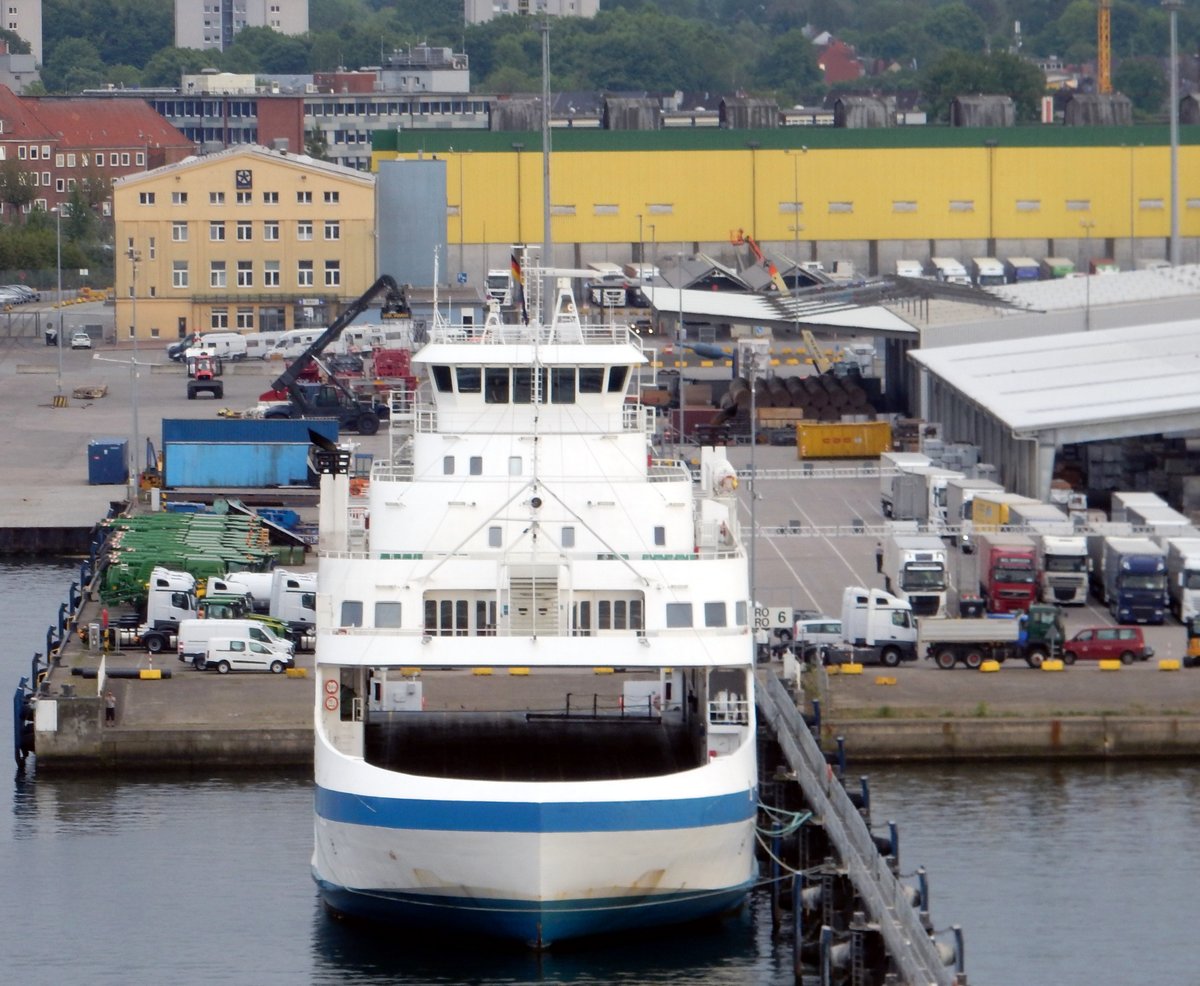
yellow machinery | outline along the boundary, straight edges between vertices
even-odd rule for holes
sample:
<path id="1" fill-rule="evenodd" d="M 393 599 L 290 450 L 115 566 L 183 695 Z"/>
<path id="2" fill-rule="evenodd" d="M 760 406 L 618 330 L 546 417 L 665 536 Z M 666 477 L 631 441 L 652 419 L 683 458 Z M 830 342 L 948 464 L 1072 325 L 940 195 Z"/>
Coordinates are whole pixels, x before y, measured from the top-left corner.
<path id="1" fill-rule="evenodd" d="M 1111 69 L 1111 0 L 1099 0 L 1097 23 L 1097 91 L 1101 94 L 1111 94 L 1112 90 Z"/>

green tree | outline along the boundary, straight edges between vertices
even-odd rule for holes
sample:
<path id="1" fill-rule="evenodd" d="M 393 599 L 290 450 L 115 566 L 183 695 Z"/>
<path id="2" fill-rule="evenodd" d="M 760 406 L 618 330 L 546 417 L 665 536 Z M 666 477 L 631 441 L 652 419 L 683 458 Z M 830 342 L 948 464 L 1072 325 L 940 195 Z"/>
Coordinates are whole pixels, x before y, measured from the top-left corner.
<path id="1" fill-rule="evenodd" d="M 1019 119 L 1028 120 L 1037 119 L 1039 99 L 1044 90 L 1044 82 L 1039 70 L 1028 62 L 1007 53 L 995 53 L 980 57 L 957 51 L 947 51 L 920 77 L 927 111 L 933 120 L 948 120 L 950 103 L 958 95 L 979 93 L 995 95 L 1007 95 L 1013 99 Z"/>
<path id="2" fill-rule="evenodd" d="M 23 54 L 30 54 L 32 50 L 30 43 L 15 32 L 7 29 L 0 28 L 0 40 L 6 43 L 9 51 L 12 53 Z"/>
<path id="3" fill-rule="evenodd" d="M 47 57 L 41 71 L 42 81 L 50 92 L 63 93 L 77 93 L 84 89 L 101 87 L 106 82 L 106 68 L 95 45 L 91 42 L 80 38 L 67 38 L 59 43 Z"/>
<path id="4" fill-rule="evenodd" d="M 328 160 L 329 149 L 328 142 L 324 133 L 320 128 L 314 127 L 305 133 L 305 142 L 304 153 L 310 157 L 319 160 Z"/>
<path id="5" fill-rule="evenodd" d="M 16 158 L 10 157 L 0 161 L 0 201 L 11 207 L 15 216 L 23 215 L 21 210 L 35 199 L 35 191 L 28 183 L 24 170 Z"/>
<path id="6" fill-rule="evenodd" d="M 921 21 L 922 30 L 935 49 L 951 49 L 973 53 L 981 53 L 986 49 L 987 28 L 982 19 L 963 2 L 953 2 L 938 7 L 928 13 Z"/>
<path id="7" fill-rule="evenodd" d="M 142 84 L 149 87 L 162 86 L 178 87 L 183 74 L 198 74 L 203 68 L 213 66 L 213 54 L 194 49 L 164 48 L 153 55 L 147 63 L 142 73 Z"/>
<path id="8" fill-rule="evenodd" d="M 306 39 L 284 35 L 267 27 L 248 27 L 238 33 L 233 43 L 225 52 L 224 64 L 230 71 L 280 73 L 305 73 L 309 68 L 309 46 Z"/>
<path id="9" fill-rule="evenodd" d="M 1140 58 L 1122 60 L 1113 72 L 1113 84 L 1115 90 L 1124 94 L 1131 100 L 1136 111 L 1144 115 L 1161 114 L 1166 107 L 1168 112 L 1169 86 L 1159 61 L 1151 58 Z"/>
<path id="10" fill-rule="evenodd" d="M 800 30 L 791 30 L 771 41 L 763 52 L 761 59 L 756 67 L 755 88 L 767 88 L 775 91 L 784 102 L 791 103 L 812 91 L 821 83 L 822 77 L 811 42 Z"/>
<path id="11" fill-rule="evenodd" d="M 66 209 L 64 214 L 63 235 L 72 242 L 84 243 L 92 241 L 95 237 L 97 228 L 97 220 L 91 208 L 86 191 L 77 183 L 70 191 L 66 203 Z"/>

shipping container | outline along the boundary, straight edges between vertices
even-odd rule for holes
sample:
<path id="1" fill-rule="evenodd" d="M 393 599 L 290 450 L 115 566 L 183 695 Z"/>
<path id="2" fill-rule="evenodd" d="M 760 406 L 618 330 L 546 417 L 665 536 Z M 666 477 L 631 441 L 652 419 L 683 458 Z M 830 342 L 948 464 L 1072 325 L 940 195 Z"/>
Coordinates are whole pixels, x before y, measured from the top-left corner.
<path id="1" fill-rule="evenodd" d="M 118 485 L 126 483 L 129 476 L 127 455 L 128 443 L 127 439 L 104 438 L 91 440 L 88 445 L 88 477 L 89 485 Z"/>
<path id="2" fill-rule="evenodd" d="M 169 488 L 188 487 L 272 487 L 309 484 L 311 480 L 307 463 L 310 445 L 309 430 L 335 443 L 338 439 L 337 419 L 164 419 L 163 424 L 164 485 Z"/>
<path id="3" fill-rule="evenodd" d="M 890 424 L 885 421 L 846 423 L 831 423 L 803 421 L 796 425 L 798 459 L 819 458 L 878 458 L 881 453 L 891 449 L 892 436 Z"/>

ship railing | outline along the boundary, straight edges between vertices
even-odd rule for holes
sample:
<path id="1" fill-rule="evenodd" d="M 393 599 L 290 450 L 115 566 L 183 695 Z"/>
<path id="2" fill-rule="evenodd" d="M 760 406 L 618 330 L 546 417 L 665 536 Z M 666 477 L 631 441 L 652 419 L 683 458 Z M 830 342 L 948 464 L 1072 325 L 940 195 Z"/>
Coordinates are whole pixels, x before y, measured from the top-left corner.
<path id="1" fill-rule="evenodd" d="M 559 639 L 595 649 L 596 664 L 610 664 L 614 649 L 626 645 L 639 649 L 647 642 L 675 640 L 693 637 L 697 632 L 695 628 L 633 628 L 617 631 L 596 631 L 580 632 L 577 628 L 566 626 L 550 628 L 543 626 L 537 628 L 536 637 L 540 639 Z M 500 625 L 450 629 L 426 628 L 389 628 L 354 626 L 335 627 L 325 631 L 333 635 L 370 638 L 381 637 L 409 639 L 429 639 L 429 643 L 443 642 L 452 647 L 461 646 L 450 642 L 462 638 L 468 650 L 475 645 L 466 643 L 466 639 L 480 637 L 521 639 L 535 637 L 534 631 L 528 627 L 513 628 L 502 623 Z M 748 638 L 749 630 L 746 626 L 704 627 L 703 632 L 706 638 Z M 585 664 L 593 664 L 591 657 L 582 657 Z M 487 663 L 476 658 L 472 663 Z M 580 663 L 575 660 L 563 663 Z M 611 660 L 599 660 L 602 656 Z"/>
<path id="2" fill-rule="evenodd" d="M 708 720 L 710 724 L 721 725 L 748 725 L 750 721 L 750 712 L 751 702 L 744 700 L 738 700 L 719 697 L 708 702 Z"/>
<path id="3" fill-rule="evenodd" d="M 641 339 L 624 323 L 605 324 L 576 322 L 571 319 L 557 323 L 544 325 L 528 324 L 496 324 L 440 326 L 430 329 L 430 342 L 451 343 L 467 342 L 486 345 L 542 344 L 631 345 L 641 348 Z"/>
<path id="4" fill-rule="evenodd" d="M 684 482 L 691 483 L 692 475 L 685 463 L 676 459 L 652 458 L 649 463 L 647 479 L 652 482 Z"/>

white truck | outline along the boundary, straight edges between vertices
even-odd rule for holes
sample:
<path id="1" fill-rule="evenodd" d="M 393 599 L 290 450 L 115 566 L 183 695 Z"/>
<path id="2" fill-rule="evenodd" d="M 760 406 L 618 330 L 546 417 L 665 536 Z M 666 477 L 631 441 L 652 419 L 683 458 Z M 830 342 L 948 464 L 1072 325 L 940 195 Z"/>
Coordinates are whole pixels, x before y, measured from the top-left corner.
<path id="1" fill-rule="evenodd" d="M 512 302 L 512 278 L 511 271 L 506 268 L 488 269 L 486 277 L 486 291 L 488 299 L 497 302 L 502 306 L 509 306 Z"/>
<path id="2" fill-rule="evenodd" d="M 963 474 L 951 469 L 931 465 L 917 469 L 913 472 L 922 477 L 925 494 L 918 519 L 943 528 L 948 522 L 948 485 L 952 479 L 963 478 Z"/>
<path id="3" fill-rule="evenodd" d="M 923 482 L 912 478 L 912 470 L 930 465 L 931 459 L 923 453 L 886 451 L 879 456 L 881 509 L 885 517 L 901 519 L 915 519 L 917 489 L 923 490 Z"/>
<path id="4" fill-rule="evenodd" d="M 1171 610 L 1184 625 L 1200 615 L 1200 534 L 1190 537 L 1171 537 L 1163 539 L 1159 542 L 1167 551 L 1168 590 Z"/>
<path id="5" fill-rule="evenodd" d="M 1131 507 L 1135 510 L 1151 507 L 1168 507 L 1167 503 L 1156 493 L 1141 491 L 1118 491 L 1111 494 L 1110 519 L 1113 523 L 1132 523 L 1133 519 L 1129 512 Z"/>
<path id="6" fill-rule="evenodd" d="M 190 574 L 158 566 L 152 569 L 147 586 L 144 619 L 134 614 L 118 618 L 116 629 L 118 642 L 123 646 L 144 646 L 150 653 L 159 653 L 174 648 L 176 632 L 180 621 L 196 618 L 198 611 L 195 578 Z"/>
<path id="7" fill-rule="evenodd" d="M 1009 506 L 1009 515 L 1012 526 L 1025 529 L 1033 539 L 1037 553 L 1039 578 L 1039 597 L 1042 602 L 1064 605 L 1083 605 L 1087 602 L 1089 557 L 1086 535 L 1078 532 L 1071 520 L 1058 505 L 1044 503 L 1014 503 Z"/>
<path id="8" fill-rule="evenodd" d="M 978 492 L 1000 492 L 1004 490 L 1000 484 L 990 480 L 963 476 L 949 479 L 946 486 L 947 525 L 958 532 L 956 540 L 965 554 L 973 550 L 972 532 L 973 500 Z"/>
<path id="9" fill-rule="evenodd" d="M 1153 537 L 1185 536 L 1193 531 L 1191 520 L 1186 516 L 1163 503 L 1158 505 L 1127 505 L 1126 510 L 1126 519 L 1137 530 L 1143 530 Z"/>
<path id="10" fill-rule="evenodd" d="M 934 279 L 943 283 L 958 284 L 967 286 L 971 285 L 971 279 L 964 265 L 955 258 L 945 257 L 932 257 L 930 261 L 931 272 Z"/>
<path id="11" fill-rule="evenodd" d="M 916 628 L 911 607 L 909 603 L 879 589 L 853 586 L 844 588 L 842 602 L 842 643 L 835 656 L 841 662 L 876 663 L 895 668 L 903 661 L 916 660 Z"/>
<path id="12" fill-rule="evenodd" d="M 980 287 L 1003 286 L 1007 282 L 1005 266 L 998 258 L 988 257 L 973 257 L 971 261 L 971 270 L 974 283 Z"/>
<path id="13" fill-rule="evenodd" d="M 914 615 L 918 617 L 944 617 L 946 613 L 948 578 L 946 547 L 940 537 L 929 535 L 897 535 L 889 536 L 885 541 L 882 567 L 886 590 L 900 599 L 908 602 Z"/>

